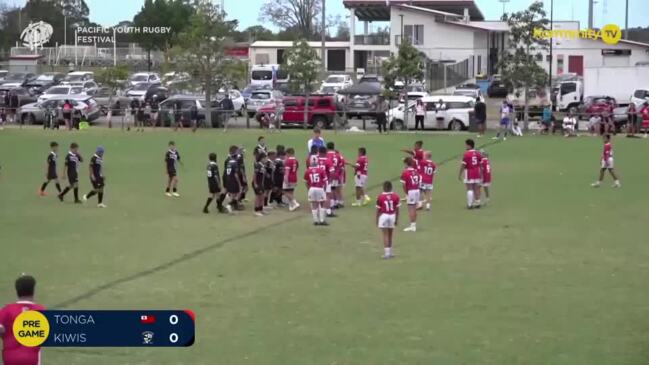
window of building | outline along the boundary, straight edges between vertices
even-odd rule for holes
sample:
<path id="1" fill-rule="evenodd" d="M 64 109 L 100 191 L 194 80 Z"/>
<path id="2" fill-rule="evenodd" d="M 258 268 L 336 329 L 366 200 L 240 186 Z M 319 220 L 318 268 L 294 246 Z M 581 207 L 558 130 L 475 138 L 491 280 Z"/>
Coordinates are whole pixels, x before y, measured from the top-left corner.
<path id="1" fill-rule="evenodd" d="M 269 54 L 265 53 L 255 54 L 255 64 L 259 65 L 260 64 L 269 64 Z"/>
<path id="2" fill-rule="evenodd" d="M 404 25 L 404 38 L 410 41 L 414 45 L 424 45 L 424 25 Z"/>

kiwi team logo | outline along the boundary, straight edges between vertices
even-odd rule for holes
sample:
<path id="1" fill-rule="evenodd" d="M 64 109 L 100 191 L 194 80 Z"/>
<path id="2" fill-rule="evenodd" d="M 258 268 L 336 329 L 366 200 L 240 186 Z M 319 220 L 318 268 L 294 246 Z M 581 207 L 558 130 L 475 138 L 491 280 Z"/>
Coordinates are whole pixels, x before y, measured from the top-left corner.
<path id="1" fill-rule="evenodd" d="M 31 23 L 25 28 L 21 34 L 20 39 L 25 47 L 27 47 L 31 50 L 35 50 L 39 47 L 41 47 L 49 41 L 53 33 L 53 29 L 51 25 L 42 21 L 35 23 Z"/>

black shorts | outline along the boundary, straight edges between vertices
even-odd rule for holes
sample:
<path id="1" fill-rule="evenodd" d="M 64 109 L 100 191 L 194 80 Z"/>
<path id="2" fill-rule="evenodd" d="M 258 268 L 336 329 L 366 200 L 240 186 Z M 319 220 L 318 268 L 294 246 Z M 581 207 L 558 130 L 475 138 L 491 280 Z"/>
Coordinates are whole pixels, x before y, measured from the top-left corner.
<path id="1" fill-rule="evenodd" d="M 70 185 L 78 183 L 78 175 L 75 174 L 75 175 L 68 174 L 68 180 Z"/>
<path id="2" fill-rule="evenodd" d="M 230 181 L 226 180 L 224 185 L 225 187 L 226 192 L 230 194 L 239 194 L 241 190 L 240 186 L 239 186 L 238 182 L 234 181 Z"/>
<path id="3" fill-rule="evenodd" d="M 264 195 L 265 191 L 262 187 L 257 187 L 254 185 L 253 184 L 253 189 L 256 196 L 259 196 Z"/>
<path id="4" fill-rule="evenodd" d="M 168 168 L 167 173 L 170 179 L 171 178 L 176 177 L 177 175 L 177 171 L 174 169 L 175 170 L 169 169 Z"/>
<path id="5" fill-rule="evenodd" d="M 49 170 L 47 174 L 47 179 L 49 180 L 53 180 L 58 179 L 58 176 L 56 170 Z"/>
<path id="6" fill-rule="evenodd" d="M 217 194 L 221 192 L 221 189 L 217 181 L 209 181 L 208 184 L 208 189 L 210 194 Z"/>
<path id="7" fill-rule="evenodd" d="M 93 187 L 95 190 L 102 189 L 104 188 L 105 184 L 105 182 L 103 178 L 99 179 L 95 179 L 93 182 L 91 179 L 91 183 Z"/>

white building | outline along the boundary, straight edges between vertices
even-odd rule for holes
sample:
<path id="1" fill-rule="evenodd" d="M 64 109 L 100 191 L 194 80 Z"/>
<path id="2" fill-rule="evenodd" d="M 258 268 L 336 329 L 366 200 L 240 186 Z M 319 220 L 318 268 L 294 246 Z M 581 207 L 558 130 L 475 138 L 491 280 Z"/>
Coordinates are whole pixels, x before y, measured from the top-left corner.
<path id="1" fill-rule="evenodd" d="M 287 41 L 256 41 L 250 45 L 249 59 L 253 65 L 268 64 L 282 64 L 285 51 L 293 46 L 293 42 Z M 328 72 L 351 72 L 353 67 L 350 49 L 350 42 L 325 42 L 326 53 L 325 66 Z M 310 46 L 317 49 L 318 56 L 320 53 L 322 42 L 309 42 Z"/>

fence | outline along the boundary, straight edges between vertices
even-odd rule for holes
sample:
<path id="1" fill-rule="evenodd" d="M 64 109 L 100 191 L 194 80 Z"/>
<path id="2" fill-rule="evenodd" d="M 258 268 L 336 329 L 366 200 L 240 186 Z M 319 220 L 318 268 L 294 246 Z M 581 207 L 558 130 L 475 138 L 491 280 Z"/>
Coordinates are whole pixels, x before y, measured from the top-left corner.
<path id="1" fill-rule="evenodd" d="M 42 64 L 54 66 L 64 65 L 93 66 L 110 66 L 115 63 L 120 64 L 124 64 L 135 67 L 148 67 L 148 53 L 143 49 L 134 45 L 130 45 L 127 47 L 105 48 L 93 46 L 63 46 L 38 48 L 34 50 L 26 47 L 11 47 L 10 56 L 40 55 Z M 163 62 L 164 58 L 162 53 L 153 51 L 151 54 L 151 60 L 153 67 Z"/>
<path id="2" fill-rule="evenodd" d="M 473 71 L 468 58 L 466 60 L 453 64 L 449 64 L 428 60 L 426 64 L 426 78 L 428 89 L 432 91 L 444 89 L 450 86 L 456 85 L 466 81 L 473 77 Z"/>

